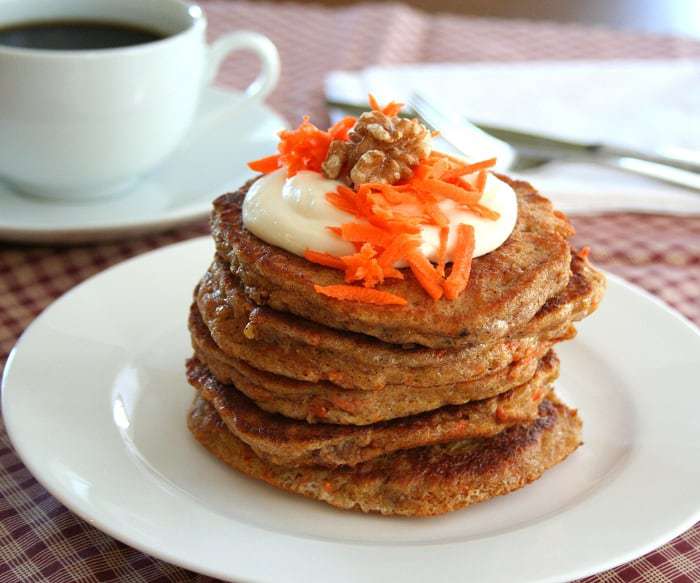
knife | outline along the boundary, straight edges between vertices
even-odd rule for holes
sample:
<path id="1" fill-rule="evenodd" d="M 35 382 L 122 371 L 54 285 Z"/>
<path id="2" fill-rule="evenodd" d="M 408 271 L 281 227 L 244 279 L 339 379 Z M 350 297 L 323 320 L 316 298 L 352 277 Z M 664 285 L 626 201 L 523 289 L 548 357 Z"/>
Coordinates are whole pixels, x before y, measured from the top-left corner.
<path id="1" fill-rule="evenodd" d="M 542 135 L 518 131 L 511 129 L 482 124 L 475 124 L 485 132 L 514 146 L 519 152 L 536 157 L 579 159 L 583 160 L 598 159 L 607 157 L 630 158 L 673 167 L 693 172 L 700 172 L 700 152 L 695 154 L 688 152 L 687 157 L 676 156 L 672 157 L 658 153 L 643 152 L 631 149 L 595 143 L 588 144 L 553 138 Z"/>

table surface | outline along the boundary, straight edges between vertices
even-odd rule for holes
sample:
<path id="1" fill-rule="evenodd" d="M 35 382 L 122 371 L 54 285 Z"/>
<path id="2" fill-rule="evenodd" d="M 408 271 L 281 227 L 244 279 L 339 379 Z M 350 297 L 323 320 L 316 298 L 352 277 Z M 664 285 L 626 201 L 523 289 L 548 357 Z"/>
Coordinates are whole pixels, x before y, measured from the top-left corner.
<path id="1" fill-rule="evenodd" d="M 572 25 L 427 14 L 399 4 L 368 4 L 337 8 L 306 5 L 210 1 L 202 2 L 209 19 L 209 32 L 211 39 L 226 31 L 241 28 L 257 30 L 269 35 L 280 49 L 283 63 L 282 80 L 269 102 L 295 124 L 305 112 L 321 125 L 327 120 L 323 106 L 322 77 L 333 68 L 358 69 L 370 64 L 455 61 L 514 61 L 558 59 L 700 58 L 700 42 L 677 38 L 626 33 Z M 157 560 L 112 539 L 72 514 L 38 484 L 15 454 L 0 419 L 0 582 L 66 581 L 208 581 L 212 580 Z M 575 217 L 576 243 L 590 245 L 595 263 L 652 292 L 695 322 L 700 324 L 700 217 L 681 218 L 617 213 L 598 217 Z M 176 231 L 92 246 L 37 247 L 0 244 L 0 370 L 22 330 L 54 299 L 88 277 L 127 258 L 165 245 L 209 232 L 204 221 Z M 628 564 L 588 578 L 585 582 L 700 582 L 700 523 L 663 547 Z M 217 82 L 223 86 L 242 87 L 254 76 L 254 66 L 243 58 L 226 62 Z"/>
<path id="2" fill-rule="evenodd" d="M 441 0 L 403 0 L 405 3 L 429 12 L 447 12 L 465 15 L 504 18 L 522 18 L 563 22 L 576 22 L 594 25 L 612 26 L 629 30 L 680 35 L 700 38 L 700 4 L 695 0 L 602 0 L 544 2 L 537 0 Z M 302 0 L 330 6 L 341 6 L 356 3 L 356 0 Z"/>

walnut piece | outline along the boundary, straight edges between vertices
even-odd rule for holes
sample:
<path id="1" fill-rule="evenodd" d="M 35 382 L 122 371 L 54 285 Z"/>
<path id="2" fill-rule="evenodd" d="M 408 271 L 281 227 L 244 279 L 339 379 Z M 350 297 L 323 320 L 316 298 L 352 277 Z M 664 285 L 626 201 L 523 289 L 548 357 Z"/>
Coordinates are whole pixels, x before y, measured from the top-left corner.
<path id="1" fill-rule="evenodd" d="M 373 182 L 393 184 L 409 178 L 412 174 L 412 168 L 430 155 L 432 144 L 430 131 L 417 120 L 388 116 L 377 110 L 362 114 L 348 135 L 349 141 L 334 140 L 331 144 L 326 158 L 322 166 L 323 173 L 328 178 L 340 180 L 350 185 L 357 186 L 362 183 Z"/>

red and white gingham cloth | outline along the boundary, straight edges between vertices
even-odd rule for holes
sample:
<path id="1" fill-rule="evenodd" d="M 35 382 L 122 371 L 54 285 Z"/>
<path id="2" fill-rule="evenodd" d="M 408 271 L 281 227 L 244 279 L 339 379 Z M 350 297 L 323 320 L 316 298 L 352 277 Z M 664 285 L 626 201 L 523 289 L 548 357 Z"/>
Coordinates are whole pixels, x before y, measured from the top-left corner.
<path id="1" fill-rule="evenodd" d="M 667 37 L 656 37 L 562 24 L 431 15 L 397 4 L 368 4 L 336 9 L 283 3 L 207 1 L 203 5 L 209 17 L 211 38 L 238 27 L 257 30 L 270 36 L 280 49 L 283 63 L 282 82 L 269 102 L 294 123 L 306 112 L 321 124 L 325 121 L 322 80 L 330 69 L 357 69 L 372 64 L 419 62 L 498 60 L 649 58 L 700 58 L 700 42 Z M 203 577 L 152 558 L 110 538 L 72 514 L 40 486 L 15 455 L 0 420 L 0 582 L 155 581 L 212 581 Z M 600 217 L 576 218 L 577 243 L 591 245 L 593 261 L 656 294 L 695 322 L 700 324 L 700 219 L 617 214 Z M 0 243 L 0 369 L 20 333 L 51 301 L 87 277 L 129 257 L 180 240 L 207 233 L 207 225 L 202 223 L 175 232 L 96 246 L 50 247 L 23 247 Z M 700 524 L 670 543 L 631 563 L 586 579 L 586 583 L 643 581 L 688 583 L 700 581 Z M 251 59 L 233 59 L 224 65 L 218 83 L 241 88 L 255 75 Z"/>

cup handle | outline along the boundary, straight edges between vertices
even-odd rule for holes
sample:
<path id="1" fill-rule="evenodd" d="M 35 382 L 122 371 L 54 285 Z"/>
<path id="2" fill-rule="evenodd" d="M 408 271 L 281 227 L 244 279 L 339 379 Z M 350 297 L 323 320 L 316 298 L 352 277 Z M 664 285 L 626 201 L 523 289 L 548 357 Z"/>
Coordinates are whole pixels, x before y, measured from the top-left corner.
<path id="1" fill-rule="evenodd" d="M 216 75 L 221 64 L 228 55 L 238 50 L 249 50 L 257 55 L 261 63 L 261 69 L 259 75 L 245 90 L 245 100 L 261 101 L 276 87 L 280 73 L 280 58 L 276 47 L 268 37 L 252 31 L 239 31 L 219 37 L 208 49 L 208 60 L 205 78 L 205 84 L 211 83 Z"/>

